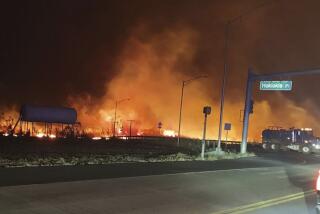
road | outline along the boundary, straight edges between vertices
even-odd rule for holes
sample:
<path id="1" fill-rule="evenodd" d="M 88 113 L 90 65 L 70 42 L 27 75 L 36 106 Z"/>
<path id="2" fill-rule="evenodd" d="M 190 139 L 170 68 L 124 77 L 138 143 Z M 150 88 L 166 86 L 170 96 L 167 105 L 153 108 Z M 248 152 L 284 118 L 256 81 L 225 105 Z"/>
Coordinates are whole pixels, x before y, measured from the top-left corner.
<path id="1" fill-rule="evenodd" d="M 273 213 L 305 213 L 309 214 L 314 213 L 315 195 L 313 191 L 315 178 L 320 167 L 320 155 L 308 156 L 293 152 L 270 154 L 261 154 L 256 157 L 212 162 L 201 161 L 193 162 L 118 164 L 103 166 L 51 167 L 0 169 L 0 207 L 1 213 L 53 213 L 57 214 L 74 213 L 196 213 L 221 214 L 260 213 L 266 214 Z"/>

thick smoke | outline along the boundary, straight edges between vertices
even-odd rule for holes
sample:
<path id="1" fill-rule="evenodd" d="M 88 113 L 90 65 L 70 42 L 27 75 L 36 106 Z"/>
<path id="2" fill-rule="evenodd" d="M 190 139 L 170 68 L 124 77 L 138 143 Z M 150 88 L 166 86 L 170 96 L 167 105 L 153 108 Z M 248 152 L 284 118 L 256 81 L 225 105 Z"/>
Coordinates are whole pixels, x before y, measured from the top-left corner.
<path id="1" fill-rule="evenodd" d="M 199 35 L 190 28 L 176 26 L 178 27 L 155 34 L 148 32 L 147 26 L 143 26 L 134 31 L 125 43 L 121 52 L 117 58 L 115 65 L 116 74 L 112 80 L 106 84 L 105 95 L 101 99 L 94 101 L 89 96 L 70 99 L 72 105 L 79 110 L 79 119 L 85 127 L 89 127 L 95 131 L 102 131 L 106 133 L 112 133 L 112 126 L 114 119 L 115 100 L 119 100 L 129 98 L 130 100 L 124 101 L 118 105 L 117 119 L 118 123 L 117 127 L 123 126 L 128 128 L 128 120 L 134 120 L 135 128 L 145 134 L 156 134 L 158 121 L 163 123 L 163 128 L 177 131 L 181 88 L 182 81 L 201 74 L 208 74 L 208 78 L 195 81 L 185 87 L 182 130 L 183 135 L 191 137 L 201 137 L 203 122 L 202 108 L 206 105 L 212 106 L 214 112 L 209 116 L 208 137 L 217 138 L 218 122 L 219 90 L 214 91 L 215 96 L 208 92 L 212 87 L 211 83 L 215 81 L 216 77 L 209 73 L 199 72 L 193 63 L 198 50 Z M 253 125 L 250 130 L 250 140 L 260 140 L 260 131 L 268 125 L 286 126 L 287 123 L 300 127 L 306 124 L 315 125 L 314 121 L 310 123 L 305 110 L 294 105 L 294 103 L 279 94 L 275 94 L 275 100 L 281 99 L 285 105 L 281 111 L 291 112 L 290 116 L 284 120 L 280 117 L 281 113 L 274 110 L 268 101 L 256 102 L 254 114 L 251 121 Z M 234 124 L 228 139 L 239 139 L 241 134 L 240 110 L 243 104 L 241 99 L 226 99 L 225 121 Z M 190 75 L 182 69 L 187 67 L 188 67 Z M 296 120 L 303 115 L 304 120 Z"/>
<path id="2" fill-rule="evenodd" d="M 202 74 L 208 75 L 208 79 L 194 82 L 186 87 L 183 114 L 182 133 L 188 136 L 201 137 L 203 121 L 202 108 L 206 104 L 213 106 L 213 113 L 209 118 L 208 134 L 212 139 L 217 137 L 220 92 L 223 64 L 222 56 L 223 46 L 223 24 L 216 24 L 214 33 L 207 30 L 211 28 L 207 21 L 203 23 L 189 17 L 190 23 L 175 22 L 180 24 L 168 24 L 164 30 L 155 30 L 149 25 L 138 25 L 137 29 L 132 31 L 130 35 L 126 40 L 115 64 L 115 77 L 107 83 L 105 95 L 95 107 L 99 113 L 97 117 L 97 121 L 109 122 L 110 128 L 113 120 L 114 100 L 128 97 L 132 100 L 124 102 L 119 105 L 119 117 L 124 124 L 126 120 L 135 119 L 140 129 L 155 129 L 160 121 L 164 124 L 164 128 L 177 130 L 178 115 L 181 86 L 181 81 Z M 247 68 L 252 67 L 259 73 L 266 73 L 315 66 L 317 60 L 310 61 L 300 50 L 304 48 L 304 43 L 311 41 L 299 40 L 296 35 L 291 36 L 300 26 L 303 30 L 303 25 L 296 20 L 302 18 L 315 3 L 310 2 L 304 6 L 304 15 L 293 20 L 281 19 L 286 1 L 276 1 L 238 23 L 234 24 L 231 29 L 229 55 L 229 68 L 224 121 L 233 123 L 233 127 L 229 136 L 233 139 L 241 139 L 241 124 L 240 112 L 243 108 L 246 74 Z M 316 98 L 302 99 L 306 85 L 304 78 L 294 79 L 294 91 L 287 93 L 266 92 L 262 93 L 255 90 L 255 100 L 254 113 L 251 117 L 251 123 L 249 136 L 251 140 L 260 140 L 261 130 L 269 126 L 296 127 L 311 127 L 319 131 L 319 126 L 316 119 L 317 111 Z M 299 2 L 291 2 L 287 17 L 292 17 L 294 11 L 300 6 Z M 297 47 L 295 52 L 283 51 L 293 44 Z M 288 27 L 290 35 L 283 31 L 282 27 Z M 235 14 L 242 11 L 238 7 L 234 7 Z M 270 27 L 276 22 L 276 30 Z M 278 53 L 270 52 L 272 49 Z M 310 38 L 315 37 L 309 34 Z"/>
<path id="3" fill-rule="evenodd" d="M 165 129 L 177 130 L 177 126 L 181 88 L 182 80 L 193 78 L 181 69 L 187 66 L 190 72 L 194 68 L 194 75 L 199 75 L 193 64 L 194 57 L 197 50 L 197 34 L 189 28 L 177 26 L 175 29 L 169 29 L 157 34 L 150 34 L 145 26 L 141 26 L 135 30 L 125 43 L 120 54 L 116 59 L 115 72 L 117 73 L 113 79 L 106 84 L 106 93 L 97 105 L 91 106 L 89 111 L 80 107 L 80 119 L 87 127 L 101 125 L 108 128 L 112 125 L 114 118 L 115 101 L 118 100 L 129 98 L 130 100 L 119 103 L 117 117 L 122 125 L 126 124 L 128 120 L 135 120 L 135 124 L 141 131 L 145 130 L 151 134 L 157 130 L 157 125 L 160 121 Z M 184 117 L 184 134 L 190 136 L 195 136 L 200 133 L 201 129 L 202 113 L 202 107 L 211 101 L 206 96 L 206 87 L 202 82 L 207 80 L 200 80 L 187 86 L 185 90 L 185 96 L 183 113 Z M 76 104 L 80 101 L 77 100 L 71 100 Z M 92 112 L 98 112 L 93 116 Z M 83 101 L 88 101 L 89 97 Z"/>
<path id="4" fill-rule="evenodd" d="M 2 100 L 4 106 L 15 104 L 18 106 L 24 102 L 40 104 L 61 105 L 68 103 L 77 108 L 83 126 L 97 132 L 111 133 L 114 116 L 115 100 L 131 98 L 118 105 L 118 129 L 122 126 L 127 129 L 130 120 L 135 120 L 134 127 L 147 133 L 156 133 L 158 121 L 163 123 L 163 129 L 177 130 L 181 85 L 181 81 L 200 75 L 208 75 L 208 79 L 201 79 L 186 85 L 183 114 L 182 135 L 200 137 L 202 132 L 203 122 L 202 107 L 209 104 L 214 109 L 209 117 L 208 134 L 210 138 L 216 138 L 218 130 L 219 102 L 223 68 L 224 34 L 226 21 L 264 2 L 256 0 L 204 1 L 191 1 L 144 1 L 112 3 L 79 3 L 70 16 L 70 4 L 59 3 L 57 7 L 52 7 L 46 3 L 39 4 L 35 12 L 29 6 L 26 15 L 35 14 L 36 25 L 32 19 L 23 19 L 23 12 L 14 19 L 15 25 L 20 22 L 31 31 L 20 38 L 17 50 L 9 50 L 18 52 L 18 62 L 14 63 L 16 56 L 9 59 L 2 70 L 7 71 L 0 81 L 0 89 L 7 92 Z M 315 26 L 320 17 L 318 10 L 320 1 L 314 0 L 305 1 L 295 0 L 269 0 L 270 4 L 258 9 L 230 26 L 228 61 L 229 68 L 227 83 L 224 121 L 233 123 L 232 131 L 228 135 L 233 139 L 241 139 L 241 123 L 240 112 L 243 106 L 247 70 L 250 66 L 256 73 L 264 73 L 316 67 L 320 66 L 320 30 Z M 319 89 L 318 78 L 312 77 L 294 78 L 294 91 L 285 93 L 259 92 L 255 86 L 254 97 L 255 101 L 254 112 L 252 116 L 249 136 L 251 140 L 259 140 L 262 129 L 269 126 L 296 127 L 310 127 L 320 131 L 317 121 L 320 115 L 318 108 L 320 100 L 316 93 Z M 16 35 L 25 34 L 25 27 L 20 27 Z M 10 56 L 9 52 L 4 56 Z"/>

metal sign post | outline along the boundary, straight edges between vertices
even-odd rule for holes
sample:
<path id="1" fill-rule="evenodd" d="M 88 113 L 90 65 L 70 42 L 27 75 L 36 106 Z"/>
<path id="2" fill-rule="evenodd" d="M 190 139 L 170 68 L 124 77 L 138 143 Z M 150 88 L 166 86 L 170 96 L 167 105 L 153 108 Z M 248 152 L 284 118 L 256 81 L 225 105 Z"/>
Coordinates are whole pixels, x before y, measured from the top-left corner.
<path id="1" fill-rule="evenodd" d="M 248 127 L 249 123 L 250 105 L 252 97 L 252 93 L 253 81 L 254 74 L 252 73 L 250 69 L 249 68 L 248 75 L 246 90 L 246 94 L 245 103 L 244 114 L 243 125 L 242 136 L 241 153 L 246 153 L 247 147 L 247 143 Z"/>
<path id="2" fill-rule="evenodd" d="M 315 69 L 304 70 L 298 71 L 292 71 L 275 73 L 259 75 L 255 74 L 249 69 L 248 73 L 245 102 L 244 115 L 242 134 L 241 153 L 246 153 L 247 149 L 247 141 L 248 131 L 249 121 L 250 109 L 251 103 L 253 103 L 252 97 L 252 93 L 253 85 L 254 81 L 261 81 L 262 83 L 266 83 L 266 81 L 271 80 L 274 78 L 280 78 L 296 76 L 298 76 L 320 74 L 320 67 Z M 292 81 L 285 81 L 287 85 L 283 87 L 286 89 L 292 88 Z M 280 88 L 279 84 L 275 84 L 276 86 L 269 87 L 269 88 L 278 89 Z M 273 81 L 269 81 L 270 84 L 270 82 L 275 82 Z M 282 82 L 280 81 L 275 81 L 278 82 Z M 262 87 L 265 88 L 265 86 Z M 282 90 L 282 85 L 281 88 Z"/>
<path id="3" fill-rule="evenodd" d="M 159 122 L 158 124 L 159 134 L 161 137 L 161 133 L 162 125 L 163 125 L 162 122 Z"/>
<path id="4" fill-rule="evenodd" d="M 228 142 L 227 143 L 228 139 L 228 133 L 231 129 L 232 126 L 231 123 L 225 123 L 224 126 L 224 130 L 226 131 L 225 146 L 225 150 L 227 150 L 227 146 Z"/>
<path id="5" fill-rule="evenodd" d="M 204 159 L 205 143 L 206 135 L 207 118 L 207 114 L 208 116 L 211 112 L 211 108 L 210 106 L 206 106 L 203 108 L 204 118 L 204 126 L 203 135 L 202 144 L 201 157 L 203 161 Z"/>

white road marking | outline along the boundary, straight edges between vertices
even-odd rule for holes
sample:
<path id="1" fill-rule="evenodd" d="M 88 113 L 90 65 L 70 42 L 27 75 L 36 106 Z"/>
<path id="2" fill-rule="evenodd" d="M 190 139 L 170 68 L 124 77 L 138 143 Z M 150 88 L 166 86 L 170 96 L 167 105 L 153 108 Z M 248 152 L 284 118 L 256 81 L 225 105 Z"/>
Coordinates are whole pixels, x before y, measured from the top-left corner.
<path id="1" fill-rule="evenodd" d="M 183 175 L 202 174 L 211 173 L 228 172 L 232 172 L 236 171 L 240 172 L 251 171 L 267 171 L 275 169 L 283 169 L 283 167 L 256 167 L 254 168 L 249 168 L 233 169 L 215 170 L 211 170 L 195 172 L 181 172 L 164 174 L 154 175 L 147 175 L 137 176 L 127 177 L 111 178 L 107 180 L 111 180 L 116 179 L 135 178 L 154 177 L 168 176 Z"/>
<path id="2" fill-rule="evenodd" d="M 283 174 L 286 172 L 283 170 L 279 171 L 271 171 L 258 173 L 261 175 L 272 175 Z"/>

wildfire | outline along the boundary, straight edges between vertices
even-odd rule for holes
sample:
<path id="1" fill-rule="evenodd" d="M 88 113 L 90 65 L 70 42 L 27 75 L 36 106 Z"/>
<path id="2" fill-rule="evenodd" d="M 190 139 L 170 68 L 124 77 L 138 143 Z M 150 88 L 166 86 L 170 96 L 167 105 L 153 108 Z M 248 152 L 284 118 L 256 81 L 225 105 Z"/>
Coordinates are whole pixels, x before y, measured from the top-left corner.
<path id="1" fill-rule="evenodd" d="M 50 134 L 46 135 L 44 132 L 40 131 L 35 135 L 37 138 L 42 138 L 47 136 L 48 137 L 51 139 L 55 139 L 56 137 L 56 135 L 54 134 Z"/>
<path id="2" fill-rule="evenodd" d="M 38 132 L 36 135 L 36 137 L 41 138 L 42 138 L 46 135 L 42 132 Z"/>
<path id="3" fill-rule="evenodd" d="M 163 133 L 164 136 L 171 137 L 176 137 L 176 134 L 174 130 L 164 130 Z"/>
<path id="4" fill-rule="evenodd" d="M 136 136 L 159 136 L 176 137 L 177 133 L 173 129 L 177 130 L 179 119 L 179 110 L 181 91 L 181 81 L 189 79 L 199 72 L 201 67 L 195 67 L 194 62 L 198 44 L 196 32 L 191 29 L 180 28 L 165 31 L 157 35 L 143 36 L 145 32 L 134 32 L 123 46 L 114 62 L 115 75 L 106 83 L 104 94 L 97 101 L 89 95 L 77 97 L 69 97 L 68 103 L 78 111 L 78 120 L 81 124 L 81 132 L 94 140 L 107 139 L 115 134 L 117 137 Z M 306 110 L 310 109 L 317 110 L 311 101 L 297 105 L 288 98 L 281 94 L 275 94 L 272 101 L 265 100 L 255 101 L 254 112 L 250 117 L 249 140 L 260 140 L 261 131 L 268 126 L 273 125 L 287 127 L 297 127 L 310 126 L 316 130 L 320 131 L 320 126 L 316 118 Z M 211 90 L 211 85 L 218 85 L 219 77 L 209 74 L 208 80 L 194 81 L 186 87 L 184 93 L 181 135 L 188 137 L 201 138 L 203 131 L 203 106 L 211 105 L 213 113 L 208 117 L 207 138 L 217 139 L 219 120 L 218 110 L 219 102 L 219 94 L 214 94 L 216 90 Z M 239 110 L 243 108 L 243 95 L 244 88 L 233 88 L 228 95 L 225 102 L 224 117 L 225 121 L 232 123 L 232 129 L 228 134 L 228 139 L 241 140 L 242 125 L 239 121 Z M 11 118 L 18 118 L 18 111 L 5 110 L 8 112 L 1 117 L 0 124 L 0 133 L 4 133 L 16 122 Z M 115 100 L 130 97 L 130 101 L 121 103 L 117 107 L 117 117 L 115 117 Z M 36 132 L 38 128 L 32 131 L 32 135 L 41 138 L 46 137 L 43 131 Z M 274 99 L 282 102 L 280 107 L 275 106 Z M 223 132 L 223 140 L 228 133 Z M 56 131 L 58 137 L 63 136 Z M 52 134 L 48 138 L 56 138 Z M 159 120 L 163 126 L 159 127 Z"/>
<path id="5" fill-rule="evenodd" d="M 53 134 L 49 134 L 48 137 L 52 139 L 55 139 L 56 137 L 57 136 Z"/>

